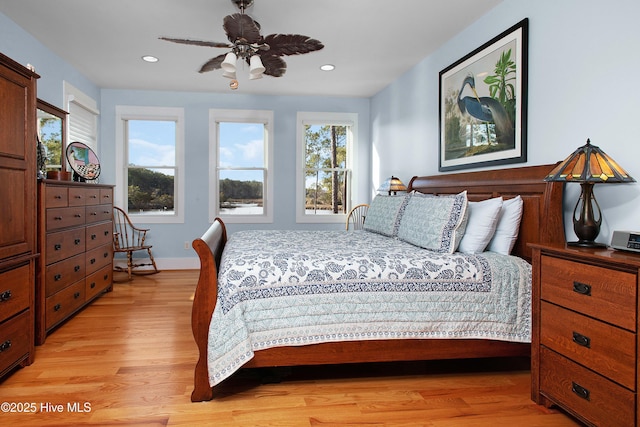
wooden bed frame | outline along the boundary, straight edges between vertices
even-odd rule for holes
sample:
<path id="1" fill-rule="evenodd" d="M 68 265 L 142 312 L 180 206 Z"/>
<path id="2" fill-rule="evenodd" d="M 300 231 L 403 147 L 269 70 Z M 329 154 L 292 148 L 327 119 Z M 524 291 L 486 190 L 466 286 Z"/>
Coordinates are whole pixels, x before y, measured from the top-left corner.
<path id="1" fill-rule="evenodd" d="M 527 243 L 565 243 L 562 202 L 563 196 L 563 183 L 544 182 L 543 178 L 555 165 L 542 165 L 517 168 L 450 174 L 412 178 L 408 189 L 431 194 L 455 194 L 467 189 L 469 200 L 475 201 L 501 196 L 506 199 L 520 195 L 524 202 L 523 215 L 518 239 L 512 253 L 531 262 L 531 250 L 527 247 Z M 243 367 L 265 367 L 399 361 L 519 356 L 530 356 L 530 344 L 474 339 L 398 340 L 352 341 L 267 349 L 255 352 L 255 356 Z M 201 267 L 192 310 L 192 331 L 199 350 L 199 357 L 194 374 L 194 389 L 191 396 L 193 402 L 213 399 L 213 390 L 208 381 L 207 352 L 209 323 L 215 306 L 217 295 L 217 276 L 221 255 L 227 239 L 226 229 L 222 220 L 216 219 L 202 237 L 193 241 L 193 246 L 200 259 Z"/>

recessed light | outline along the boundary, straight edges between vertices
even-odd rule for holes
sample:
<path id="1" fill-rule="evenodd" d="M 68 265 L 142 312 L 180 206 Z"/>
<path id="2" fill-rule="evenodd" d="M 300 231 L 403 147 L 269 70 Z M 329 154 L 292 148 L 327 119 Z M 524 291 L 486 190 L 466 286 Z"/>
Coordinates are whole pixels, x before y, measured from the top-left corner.
<path id="1" fill-rule="evenodd" d="M 331 71 L 335 69 L 335 66 L 332 64 L 327 64 L 320 66 L 320 69 L 324 71 Z"/>
<path id="2" fill-rule="evenodd" d="M 156 57 L 151 55 L 144 55 L 146 56 L 142 56 L 142 59 L 147 62 L 154 63 L 159 61 L 160 60 Z"/>

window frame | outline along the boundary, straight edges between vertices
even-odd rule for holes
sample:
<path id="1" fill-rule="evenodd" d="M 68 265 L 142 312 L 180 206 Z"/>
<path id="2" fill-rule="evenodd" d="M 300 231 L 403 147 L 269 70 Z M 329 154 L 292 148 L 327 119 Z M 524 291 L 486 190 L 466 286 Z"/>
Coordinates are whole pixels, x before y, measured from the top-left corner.
<path id="1" fill-rule="evenodd" d="M 344 223 L 357 195 L 353 195 L 358 189 L 356 167 L 358 132 L 358 113 L 312 112 L 298 112 L 296 120 L 297 124 L 296 139 L 296 223 L 313 223 L 317 224 L 326 223 L 332 224 L 337 223 Z M 346 144 L 347 154 L 346 169 L 349 182 L 348 193 L 345 198 L 346 208 L 344 212 L 338 214 L 320 215 L 312 215 L 306 213 L 305 157 L 305 125 L 328 125 L 349 126 L 351 131 L 347 138 Z"/>
<path id="2" fill-rule="evenodd" d="M 210 190 L 209 205 L 209 222 L 213 223 L 216 217 L 220 217 L 227 223 L 273 223 L 274 202 L 273 155 L 274 145 L 273 130 L 274 112 L 270 110 L 218 109 L 209 109 L 209 186 Z M 219 206 L 220 183 L 219 178 L 219 131 L 218 122 L 249 123 L 260 123 L 264 125 L 265 132 L 264 143 L 264 161 L 266 170 L 264 176 L 263 213 L 259 215 L 231 215 L 220 213 Z"/>
<path id="3" fill-rule="evenodd" d="M 130 120 L 163 121 L 175 121 L 176 125 L 174 191 L 174 215 L 156 215 L 128 213 L 131 220 L 136 224 L 149 223 L 153 224 L 168 223 L 184 223 L 185 211 L 185 165 L 184 161 L 185 129 L 184 108 L 174 107 L 157 107 L 116 105 L 116 190 L 114 196 L 115 204 L 128 212 L 128 186 L 127 182 L 128 170 L 128 156 L 127 135 L 124 122 Z"/>

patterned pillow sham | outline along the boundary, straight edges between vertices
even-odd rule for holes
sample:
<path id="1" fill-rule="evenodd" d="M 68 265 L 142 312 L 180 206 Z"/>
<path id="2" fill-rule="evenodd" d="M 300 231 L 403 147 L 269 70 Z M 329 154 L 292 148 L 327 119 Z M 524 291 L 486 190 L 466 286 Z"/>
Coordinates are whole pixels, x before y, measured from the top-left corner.
<path id="1" fill-rule="evenodd" d="M 412 244 L 441 253 L 451 253 L 455 252 L 461 240 L 465 230 L 468 216 L 467 209 L 467 191 L 454 195 L 437 196 L 414 193 L 409 200 L 400 221 L 398 232 L 398 238 Z"/>
<path id="2" fill-rule="evenodd" d="M 363 229 L 369 231 L 391 237 L 396 237 L 398 230 L 399 222 L 410 196 L 410 194 L 399 196 L 376 195 L 367 212 Z"/>

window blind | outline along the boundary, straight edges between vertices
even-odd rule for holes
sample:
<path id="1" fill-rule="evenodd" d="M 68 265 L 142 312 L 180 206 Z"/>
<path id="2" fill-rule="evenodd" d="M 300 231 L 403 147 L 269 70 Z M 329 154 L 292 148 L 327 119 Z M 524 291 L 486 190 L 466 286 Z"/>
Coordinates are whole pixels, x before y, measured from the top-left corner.
<path id="1" fill-rule="evenodd" d="M 76 141 L 81 142 L 92 148 L 93 150 L 97 150 L 97 115 L 92 111 L 86 108 L 80 104 L 74 101 L 69 103 L 69 137 L 68 141 L 72 142 Z"/>

